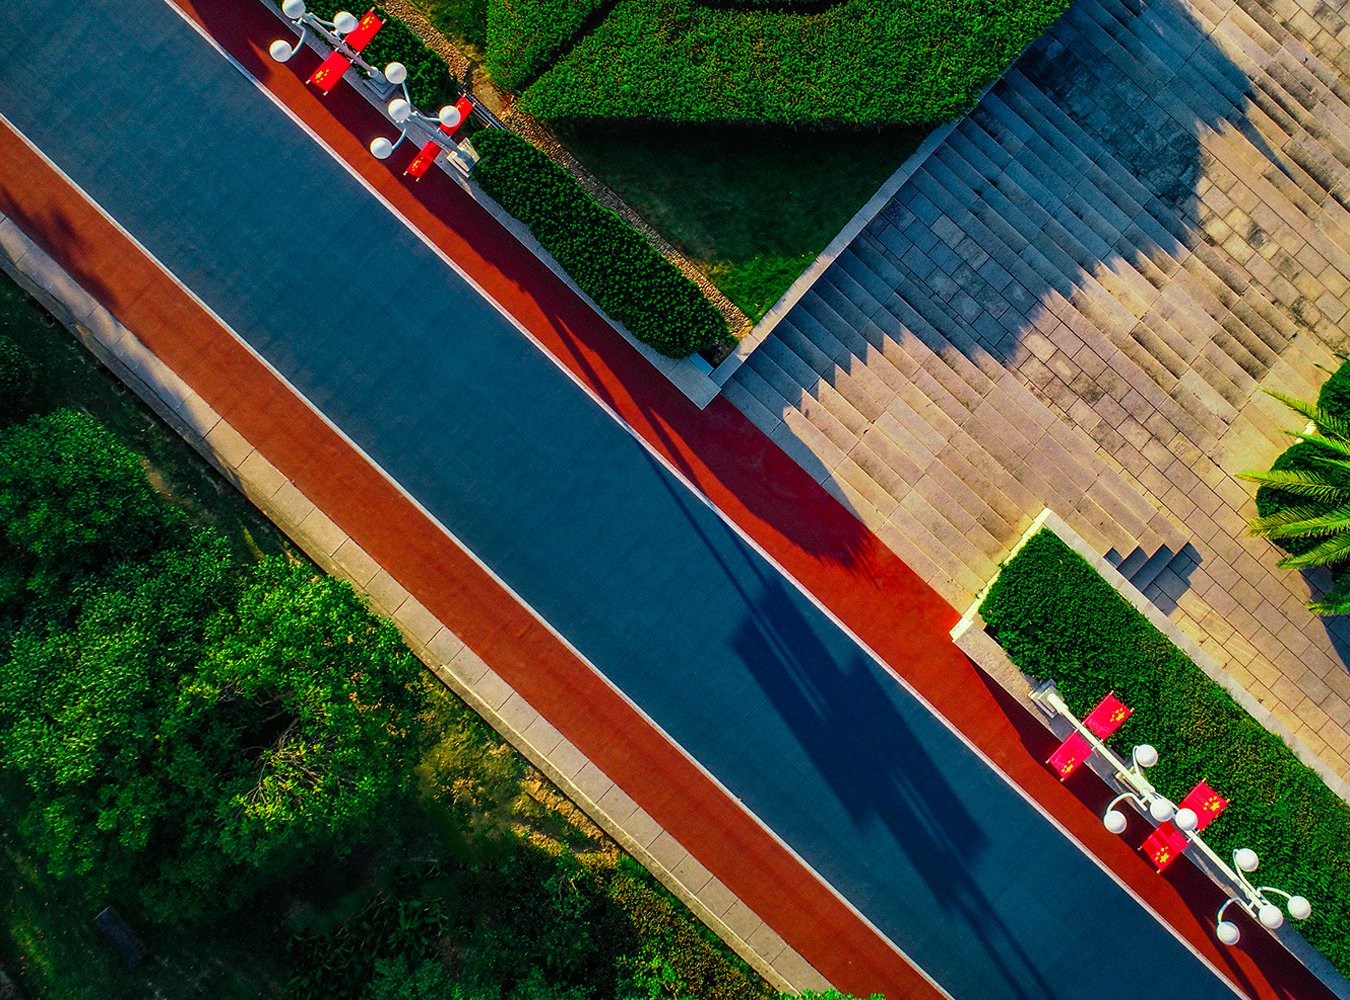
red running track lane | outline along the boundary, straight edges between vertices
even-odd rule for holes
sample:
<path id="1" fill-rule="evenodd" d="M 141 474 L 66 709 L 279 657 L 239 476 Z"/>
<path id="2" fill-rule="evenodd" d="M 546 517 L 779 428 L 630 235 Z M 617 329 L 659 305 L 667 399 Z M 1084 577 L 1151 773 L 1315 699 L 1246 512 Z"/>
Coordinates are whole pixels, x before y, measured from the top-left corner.
<path id="1" fill-rule="evenodd" d="M 419 184 L 402 178 L 403 159 L 375 162 L 365 147 L 371 136 L 391 133 L 391 126 L 345 84 L 323 99 L 302 83 L 318 60 L 307 50 L 283 67 L 269 61 L 265 49 L 286 30 L 258 0 L 179 0 L 179 5 L 364 178 L 911 684 L 953 724 L 1246 993 L 1258 998 L 1325 997 L 1331 994 L 1261 930 L 1248 927 L 1240 949 L 1222 949 L 1211 936 L 1213 913 L 1225 897 L 1191 865 L 1176 865 L 1162 878 L 1129 845 L 1143 839 L 1142 820 L 1122 839 L 1106 833 L 1097 818 L 1112 793 L 1090 774 L 1063 785 L 1041 764 L 1054 743 L 1043 727 L 973 666 L 947 636 L 958 614 L 732 405 L 719 398 L 701 412 L 457 186 L 435 172 Z M 13 135 L 0 135 L 0 205 L 270 460 L 826 977 L 846 992 L 933 997 L 932 987 L 519 605 L 385 480 Z"/>

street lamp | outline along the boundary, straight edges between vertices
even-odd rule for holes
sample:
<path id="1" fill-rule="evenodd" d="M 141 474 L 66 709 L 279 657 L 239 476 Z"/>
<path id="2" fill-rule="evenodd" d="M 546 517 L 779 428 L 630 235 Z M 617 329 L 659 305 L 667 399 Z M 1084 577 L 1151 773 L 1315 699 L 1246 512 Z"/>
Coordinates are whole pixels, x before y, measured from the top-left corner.
<path id="1" fill-rule="evenodd" d="M 463 116 L 459 108 L 453 105 L 442 106 L 435 118 L 422 113 L 414 107 L 406 86 L 407 67 L 399 62 L 391 62 L 384 67 L 383 74 L 386 81 L 399 87 L 403 96 L 395 98 L 388 103 L 387 108 L 390 117 L 400 129 L 400 137 L 394 142 L 382 136 L 373 139 L 369 145 L 372 155 L 381 160 L 387 159 L 392 153 L 408 136 L 408 132 L 403 126 L 412 119 L 431 126 L 438 126 L 449 133 L 460 124 Z"/>
<path id="2" fill-rule="evenodd" d="M 1260 862 L 1256 852 L 1248 848 L 1234 849 L 1231 868 L 1215 855 L 1201 839 L 1195 837 L 1191 842 L 1198 844 L 1207 855 L 1237 884 L 1245 899 L 1230 898 L 1219 908 L 1216 918 L 1216 936 L 1220 942 L 1232 946 L 1240 940 L 1240 930 L 1236 924 L 1225 919 L 1225 910 L 1234 903 L 1272 932 L 1279 929 L 1284 924 L 1284 911 L 1266 894 L 1273 894 L 1284 898 L 1289 915 L 1296 920 L 1305 920 L 1311 915 L 1311 904 L 1305 897 L 1268 886 L 1256 886 L 1246 876 L 1257 869 Z"/>
<path id="3" fill-rule="evenodd" d="M 300 28 L 300 37 L 293 47 L 283 39 L 275 40 L 269 47 L 269 56 L 278 63 L 286 63 L 303 47 L 310 24 L 314 23 L 329 28 L 338 36 L 346 35 L 355 30 L 359 23 L 355 15 L 345 10 L 338 11 L 331 22 L 322 20 L 315 15 L 307 11 L 304 0 L 283 0 L 282 9 L 284 16 Z"/>

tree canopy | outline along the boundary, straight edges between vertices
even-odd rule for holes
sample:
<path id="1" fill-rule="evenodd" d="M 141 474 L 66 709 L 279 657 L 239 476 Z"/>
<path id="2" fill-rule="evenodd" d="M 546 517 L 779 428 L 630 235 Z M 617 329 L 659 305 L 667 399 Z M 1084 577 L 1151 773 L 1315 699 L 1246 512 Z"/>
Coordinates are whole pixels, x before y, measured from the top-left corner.
<path id="1" fill-rule="evenodd" d="M 22 828 L 53 874 L 78 880 L 93 902 L 111 898 L 139 904 L 154 920 L 181 920 L 240 905 L 264 881 L 299 866 L 318 849 L 340 847 L 361 834 L 385 802 L 407 790 L 412 761 L 415 663 L 393 626 L 374 617 L 348 586 L 276 557 L 239 567 L 216 532 L 195 527 L 152 489 L 136 457 L 91 418 L 65 410 L 0 433 L 0 523 L 4 524 L 0 595 L 0 765 L 23 778 L 32 795 Z"/>

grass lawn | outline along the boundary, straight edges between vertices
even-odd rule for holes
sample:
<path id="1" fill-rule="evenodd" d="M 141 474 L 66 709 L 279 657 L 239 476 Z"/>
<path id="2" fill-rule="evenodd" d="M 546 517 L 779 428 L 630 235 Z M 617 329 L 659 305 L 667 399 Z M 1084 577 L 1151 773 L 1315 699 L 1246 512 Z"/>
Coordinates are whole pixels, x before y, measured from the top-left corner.
<path id="1" fill-rule="evenodd" d="M 559 138 L 588 168 L 685 254 L 704 268 L 715 285 L 754 321 L 762 316 L 884 182 L 922 142 L 927 129 L 899 129 L 876 133 L 821 132 L 693 126 L 573 126 L 559 131 Z"/>

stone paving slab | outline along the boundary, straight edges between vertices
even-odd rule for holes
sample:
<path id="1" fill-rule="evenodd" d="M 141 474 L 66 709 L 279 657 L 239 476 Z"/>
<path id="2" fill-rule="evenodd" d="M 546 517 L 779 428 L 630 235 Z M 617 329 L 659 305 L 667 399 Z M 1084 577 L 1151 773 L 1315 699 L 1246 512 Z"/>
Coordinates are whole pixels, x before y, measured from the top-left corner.
<path id="1" fill-rule="evenodd" d="M 830 990 L 831 986 L 816 970 L 572 744 L 315 505 L 237 431 L 194 394 L 189 387 L 7 218 L 0 214 L 0 267 L 32 294 L 126 384 L 247 496 L 327 573 L 352 583 L 377 613 L 394 621 L 412 650 L 441 681 L 474 709 L 615 841 L 644 866 L 776 989 L 793 992 Z"/>
<path id="2" fill-rule="evenodd" d="M 808 453 L 827 485 L 955 606 L 964 608 L 1042 505 L 1053 508 L 1337 774 L 1350 778 L 1350 622 L 1312 617 L 1303 606 L 1327 578 L 1278 570 L 1279 550 L 1244 534 L 1254 491 L 1234 474 L 1269 466 L 1301 421 L 1259 389 L 1312 398 L 1350 343 L 1350 21 L 1336 5 L 1255 0 L 1078 0 L 931 154 L 784 320 L 760 364 L 752 357 L 726 391 L 794 454 Z"/>

